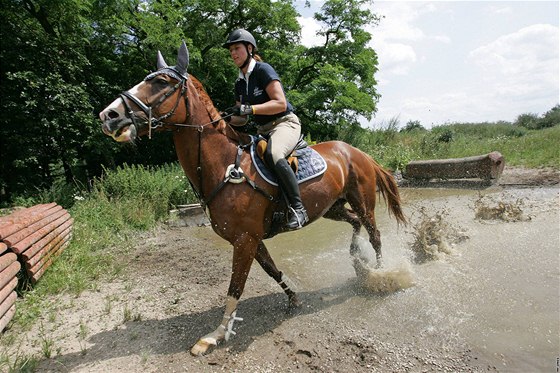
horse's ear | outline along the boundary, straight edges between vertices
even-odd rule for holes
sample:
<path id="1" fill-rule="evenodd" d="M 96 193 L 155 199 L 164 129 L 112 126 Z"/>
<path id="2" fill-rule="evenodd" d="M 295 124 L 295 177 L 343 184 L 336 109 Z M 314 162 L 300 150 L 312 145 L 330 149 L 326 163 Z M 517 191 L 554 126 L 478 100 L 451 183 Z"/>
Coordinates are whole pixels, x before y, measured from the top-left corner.
<path id="1" fill-rule="evenodd" d="M 163 57 L 160 51 L 158 49 L 157 58 L 157 69 L 159 70 L 163 68 L 168 67 L 168 66 Z"/>
<path id="2" fill-rule="evenodd" d="M 183 76 L 186 72 L 189 64 L 189 53 L 186 45 L 184 41 L 183 41 L 179 49 L 178 56 L 178 58 L 176 68 Z"/>

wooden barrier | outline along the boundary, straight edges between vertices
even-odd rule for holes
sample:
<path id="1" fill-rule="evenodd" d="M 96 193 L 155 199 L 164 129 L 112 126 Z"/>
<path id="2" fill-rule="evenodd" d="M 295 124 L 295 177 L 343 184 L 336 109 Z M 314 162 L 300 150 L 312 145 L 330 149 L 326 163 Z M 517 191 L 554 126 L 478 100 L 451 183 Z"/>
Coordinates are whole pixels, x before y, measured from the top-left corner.
<path id="1" fill-rule="evenodd" d="M 17 296 L 15 290 L 18 280 L 17 275 L 21 268 L 28 279 L 35 284 L 57 257 L 69 244 L 72 234 L 73 219 L 67 211 L 55 203 L 35 205 L 29 208 L 18 210 L 9 215 L 0 217 L 0 332 L 4 329 L 15 313 L 15 303 Z"/>
<path id="2" fill-rule="evenodd" d="M 0 332 L 3 330 L 15 314 L 15 303 L 17 296 L 15 290 L 18 280 L 16 276 L 19 271 L 21 266 L 17 259 L 17 255 L 11 252 L 7 252 L 0 256 Z"/>
<path id="3" fill-rule="evenodd" d="M 445 180 L 458 179 L 469 179 L 473 178 L 485 180 L 498 179 L 502 173 L 505 165 L 504 157 L 498 152 L 493 152 L 488 154 L 462 158 L 413 161 L 406 166 L 403 178 L 411 180 L 420 180 L 441 179 Z"/>

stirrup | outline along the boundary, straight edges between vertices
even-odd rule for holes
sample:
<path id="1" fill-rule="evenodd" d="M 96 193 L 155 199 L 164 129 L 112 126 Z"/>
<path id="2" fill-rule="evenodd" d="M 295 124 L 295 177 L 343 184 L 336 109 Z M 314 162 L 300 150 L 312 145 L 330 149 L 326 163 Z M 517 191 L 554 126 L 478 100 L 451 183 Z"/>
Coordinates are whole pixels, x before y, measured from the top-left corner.
<path id="1" fill-rule="evenodd" d="M 288 219 L 286 227 L 290 229 L 295 230 L 302 228 L 304 224 L 308 222 L 309 220 L 307 213 L 305 208 L 294 209 L 293 207 L 289 206 L 289 210 Z M 293 218 L 295 215 L 295 221 Z"/>

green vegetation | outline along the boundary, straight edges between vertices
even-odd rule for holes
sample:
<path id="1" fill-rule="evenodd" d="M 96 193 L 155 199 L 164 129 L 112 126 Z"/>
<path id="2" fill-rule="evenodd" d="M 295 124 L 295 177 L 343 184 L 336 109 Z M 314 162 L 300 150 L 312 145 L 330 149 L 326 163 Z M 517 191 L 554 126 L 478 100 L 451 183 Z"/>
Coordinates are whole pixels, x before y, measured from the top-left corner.
<path id="1" fill-rule="evenodd" d="M 353 135 L 353 143 L 374 157 L 379 163 L 393 170 L 402 170 L 406 164 L 412 160 L 456 158 L 484 154 L 497 150 L 504 156 L 507 165 L 537 168 L 542 167 L 560 168 L 560 106 L 556 106 L 542 116 L 530 115 L 533 120 L 527 125 L 525 113 L 514 123 L 502 122 L 490 123 L 460 123 L 437 126 L 428 131 L 417 122 L 410 122 L 399 131 L 397 122 L 393 121 L 384 128 L 376 130 L 362 129 L 360 135 Z"/>
<path id="2" fill-rule="evenodd" d="M 0 99 L 4 108 L 0 123 L 0 207 L 26 206 L 55 201 L 68 210 L 74 219 L 73 237 L 70 245 L 34 288 L 24 281 L 17 290 L 22 294 L 13 323 L 23 328 L 28 327 L 41 315 L 51 314 L 56 304 L 47 304 L 45 295 L 95 290 L 97 279 L 118 276 L 124 266 L 118 258 L 133 245 L 140 234 L 157 226 L 174 206 L 194 202 L 196 198 L 178 164 L 169 133 L 159 133 L 152 139 L 122 146 L 102 134 L 96 114 L 122 91 L 134 85 L 154 69 L 157 50 L 161 50 L 171 64 L 182 39 L 188 43 L 191 59 L 189 71 L 200 79 L 219 109 L 232 105 L 230 91 L 238 71 L 221 45 L 228 33 L 241 25 L 255 34 L 262 57 L 276 67 L 282 78 L 288 98 L 296 106 L 309 144 L 338 138 L 362 149 L 387 168 L 401 171 L 410 160 L 471 156 L 496 151 L 503 154 L 508 165 L 560 168 L 560 105 L 541 116 L 529 113 L 520 115 L 514 123 L 445 124 L 428 130 L 418 121 L 412 121 L 401 127 L 396 119 L 374 130 L 360 127 L 360 118 L 372 118 L 379 98 L 374 77 L 378 64 L 376 52 L 367 46 L 372 36 L 367 30 L 379 22 L 379 16 L 362 9 L 366 0 L 327 0 L 314 18 L 321 26 L 322 43 L 309 49 L 300 44 L 298 16 L 291 1 L 226 1 L 202 0 L 191 2 L 112 0 L 23 1 L 8 0 L 3 2 L 2 65 L 0 73 Z M 8 358 L 0 352 L 0 370 L 33 372 L 38 357 L 14 356 Z M 51 356 L 54 347 L 46 336 L 42 344 L 43 356 Z M 129 310 L 123 315 L 124 320 L 139 320 L 142 316 Z M 104 312 L 111 312 L 111 299 L 107 299 Z M 15 340 L 3 337 L 0 344 L 8 345 Z"/>
<path id="3" fill-rule="evenodd" d="M 97 279 L 103 276 L 108 277 L 119 275 L 123 265 L 118 259 L 120 254 L 127 251 L 137 235 L 154 227 L 168 216 L 169 209 L 181 204 L 186 204 L 195 201 L 195 197 L 181 168 L 176 164 L 159 167 L 122 166 L 113 171 L 107 170 L 103 177 L 97 179 L 91 192 L 82 191 L 80 195 L 70 188 L 73 194 L 64 198 L 73 198 L 75 202 L 69 211 L 74 219 L 73 236 L 71 244 L 41 279 L 39 286 L 33 288 L 23 280 L 18 291 L 24 295 L 18 304 L 17 312 L 14 320 L 22 327 L 29 326 L 43 312 L 47 312 L 50 306 L 43 303 L 44 295 L 66 292 L 77 294 L 85 290 L 95 289 Z M 33 197 L 25 200 L 31 204 L 39 203 Z"/>

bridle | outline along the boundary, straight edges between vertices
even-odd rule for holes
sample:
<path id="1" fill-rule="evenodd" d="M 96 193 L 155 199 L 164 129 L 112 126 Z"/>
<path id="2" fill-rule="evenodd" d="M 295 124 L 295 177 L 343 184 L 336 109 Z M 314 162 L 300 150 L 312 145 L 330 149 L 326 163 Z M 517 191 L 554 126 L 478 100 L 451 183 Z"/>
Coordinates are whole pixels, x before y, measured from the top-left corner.
<path id="1" fill-rule="evenodd" d="M 138 106 L 147 118 L 148 129 L 149 131 L 148 136 L 151 140 L 151 134 L 152 130 L 168 125 L 179 125 L 184 126 L 188 124 L 170 123 L 164 121 L 173 115 L 178 107 L 181 99 L 185 94 L 187 90 L 187 82 L 188 76 L 181 74 L 175 69 L 171 67 L 167 67 L 148 75 L 143 81 L 147 81 L 152 79 L 159 75 L 167 75 L 179 81 L 168 91 L 164 94 L 153 104 L 146 104 L 137 97 L 128 91 L 124 91 L 119 95 L 126 110 L 125 115 L 131 119 L 134 127 L 138 130 L 139 126 L 137 120 L 139 119 L 130 105 L 129 100 Z M 159 107 L 164 102 L 176 92 L 180 88 L 181 90 L 174 105 L 170 111 L 157 117 L 153 117 L 153 111 Z"/>
<path id="2" fill-rule="evenodd" d="M 128 101 L 129 100 L 135 103 L 142 111 L 146 115 L 148 124 L 148 136 L 151 140 L 151 131 L 164 126 L 187 127 L 197 128 L 201 132 L 207 125 L 214 124 L 225 118 L 233 116 L 229 114 L 222 115 L 218 118 L 203 124 L 173 123 L 164 121 L 173 115 L 178 107 L 182 96 L 187 100 L 186 96 L 188 75 L 184 75 L 172 67 L 166 67 L 150 74 L 144 78 L 144 82 L 154 78 L 158 75 L 167 75 L 179 81 L 173 87 L 159 98 L 155 105 L 148 105 L 132 94 L 128 91 L 124 91 L 119 95 L 126 110 L 125 115 L 131 119 L 135 128 L 138 132 L 137 116 L 135 114 Z M 173 107 L 170 111 L 158 117 L 153 117 L 153 109 L 157 108 L 179 89 L 182 88 Z"/>

